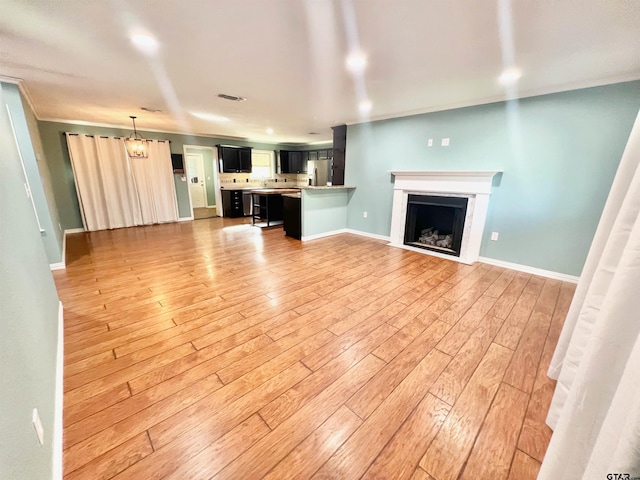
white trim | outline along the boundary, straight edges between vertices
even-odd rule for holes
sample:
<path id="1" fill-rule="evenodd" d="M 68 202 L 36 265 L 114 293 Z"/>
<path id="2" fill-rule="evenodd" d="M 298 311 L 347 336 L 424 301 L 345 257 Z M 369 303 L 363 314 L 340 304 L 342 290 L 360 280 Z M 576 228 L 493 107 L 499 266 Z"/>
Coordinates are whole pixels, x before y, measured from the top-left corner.
<path id="1" fill-rule="evenodd" d="M 218 151 L 217 147 L 196 145 L 189 145 L 183 144 L 183 158 L 186 163 L 187 151 L 188 148 L 204 150 L 210 150 L 212 154 L 213 170 L 213 185 L 216 204 L 211 206 L 208 203 L 208 198 L 205 189 L 205 203 L 207 208 L 216 208 L 216 213 L 219 217 L 223 216 L 222 202 L 221 189 L 221 185 L 219 177 L 218 155 Z M 188 194 L 190 209 L 192 213 L 191 220 L 195 218 L 193 211 L 193 207 L 191 199 L 191 195 L 189 190 L 189 186 L 187 183 Z M 187 169 L 185 169 L 185 175 L 187 175 Z"/>
<path id="2" fill-rule="evenodd" d="M 63 238 L 61 258 L 60 262 L 50 264 L 50 268 L 52 271 L 57 270 L 66 269 L 66 238 L 68 234 L 83 233 L 85 232 L 84 228 L 76 228 L 74 229 L 65 229 L 63 232 Z"/>
<path id="3" fill-rule="evenodd" d="M 58 318 L 58 336 L 56 360 L 55 405 L 54 418 L 53 445 L 53 456 L 52 460 L 53 480 L 63 480 L 63 465 L 62 461 L 63 449 L 63 379 L 64 357 L 64 351 L 63 304 L 59 301 Z"/>
<path id="4" fill-rule="evenodd" d="M 574 82 L 560 86 L 540 88 L 518 93 L 516 97 L 511 98 L 507 92 L 502 94 L 469 101 L 450 103 L 437 106 L 398 112 L 392 114 L 372 116 L 368 121 L 375 121 L 399 118 L 429 113 L 445 111 L 468 107 L 477 106 L 513 100 L 518 100 L 535 97 L 578 90 L 634 81 L 640 79 L 640 75 L 636 72 L 617 76 L 606 77 L 602 79 Z M 363 123 L 360 119 L 352 122 L 348 122 L 347 125 L 355 125 Z"/>
<path id="5" fill-rule="evenodd" d="M 503 261 L 481 256 L 478 260 L 482 263 L 501 267 L 513 270 L 562 281 L 577 284 L 580 278 L 579 276 L 575 276 L 524 265 Z"/>
<path id="6" fill-rule="evenodd" d="M 406 248 L 420 253 L 449 259 L 467 264 L 472 264 L 478 260 L 494 175 L 502 172 L 498 171 L 460 171 L 453 170 L 449 171 L 389 171 L 395 177 L 393 194 L 392 213 L 390 232 L 390 245 L 397 247 L 404 248 L 405 227 L 409 202 L 409 195 L 413 194 L 452 197 L 462 197 L 468 199 L 459 255 L 442 257 L 442 254 L 436 255 L 434 250 L 414 248 Z"/>
<path id="7" fill-rule="evenodd" d="M 337 235 L 344 233 L 348 233 L 347 229 L 338 229 L 340 230 L 335 230 L 322 233 L 308 236 L 303 236 L 301 237 L 301 241 L 307 241 L 314 240 L 326 237 Z"/>
<path id="8" fill-rule="evenodd" d="M 177 222 L 193 221 L 194 219 L 194 217 L 192 216 L 188 217 L 182 217 L 178 218 Z"/>
<path id="9" fill-rule="evenodd" d="M 390 240 L 390 236 L 381 235 L 358 230 L 350 229 L 346 229 L 346 233 L 348 233 L 366 237 L 378 240 L 386 241 L 389 242 Z"/>

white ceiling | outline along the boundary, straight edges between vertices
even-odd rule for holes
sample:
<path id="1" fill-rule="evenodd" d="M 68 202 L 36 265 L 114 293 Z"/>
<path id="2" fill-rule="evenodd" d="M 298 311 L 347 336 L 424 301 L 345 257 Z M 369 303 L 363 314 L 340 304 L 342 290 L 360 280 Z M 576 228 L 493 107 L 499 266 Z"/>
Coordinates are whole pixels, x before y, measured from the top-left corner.
<path id="1" fill-rule="evenodd" d="M 640 0 L 269 0 L 65 0 L 0 0 L 0 76 L 20 78 L 39 119 L 130 126 L 128 115 L 137 115 L 140 129 L 209 135 L 224 135 L 268 142 L 307 143 L 331 139 L 330 126 L 503 100 L 508 95 L 525 96 L 640 78 Z M 504 66 L 514 64 L 523 72 L 516 91 L 507 92 L 496 80 Z M 152 34 L 160 44 L 157 54 L 146 56 L 134 47 L 129 37 L 136 33 Z M 353 76 L 345 67 L 345 58 L 352 49 L 360 49 L 369 59 L 364 74 Z M 193 117 L 193 110 L 228 117 L 227 123 L 215 123 Z M 369 118 L 360 116 L 357 103 L 367 97 L 373 105 Z M 219 92 L 247 97 L 246 102 L 236 103 L 216 98 Z M 140 111 L 141 106 L 160 109 L 162 113 Z"/>

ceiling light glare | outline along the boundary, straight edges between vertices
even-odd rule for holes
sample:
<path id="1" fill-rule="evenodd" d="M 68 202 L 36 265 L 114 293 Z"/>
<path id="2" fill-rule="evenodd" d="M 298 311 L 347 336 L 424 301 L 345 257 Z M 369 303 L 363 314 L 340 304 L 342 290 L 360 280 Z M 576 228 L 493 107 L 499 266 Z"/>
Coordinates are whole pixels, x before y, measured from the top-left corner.
<path id="1" fill-rule="evenodd" d="M 359 53 L 354 53 L 348 56 L 346 61 L 346 65 L 349 70 L 354 73 L 360 73 L 365 69 L 367 65 L 367 60 L 363 53 L 357 52 Z"/>
<path id="2" fill-rule="evenodd" d="M 267 127 L 266 132 L 268 135 L 273 135 L 274 131 L 272 128 L 268 128 Z"/>
<path id="3" fill-rule="evenodd" d="M 364 100 L 362 101 L 361 101 L 358 108 L 359 108 L 360 113 L 365 114 L 369 113 L 371 111 L 372 107 L 372 102 L 369 100 Z"/>
<path id="4" fill-rule="evenodd" d="M 192 115 L 196 117 L 207 121 L 216 122 L 226 122 L 230 121 L 230 119 L 226 117 L 218 115 L 200 112 L 191 112 Z"/>
<path id="5" fill-rule="evenodd" d="M 156 53 L 159 48 L 159 44 L 157 40 L 152 36 L 147 34 L 136 34 L 131 37 L 131 41 L 138 50 L 147 55 L 152 55 Z"/>
<path id="6" fill-rule="evenodd" d="M 510 68 L 503 71 L 498 80 L 502 85 L 507 86 L 514 85 L 520 79 L 521 75 L 521 71 L 516 68 Z"/>

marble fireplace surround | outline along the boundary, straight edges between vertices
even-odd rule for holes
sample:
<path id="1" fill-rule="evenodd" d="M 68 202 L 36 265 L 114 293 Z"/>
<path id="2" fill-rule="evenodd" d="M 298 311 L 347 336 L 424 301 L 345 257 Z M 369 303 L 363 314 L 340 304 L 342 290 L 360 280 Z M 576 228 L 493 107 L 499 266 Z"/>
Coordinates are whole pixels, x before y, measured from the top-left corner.
<path id="1" fill-rule="evenodd" d="M 395 178 L 390 236 L 390 245 L 426 254 L 470 264 L 478 260 L 483 232 L 487 213 L 493 178 L 499 171 L 389 171 Z M 464 225 L 460 256 L 449 255 L 430 250 L 404 245 L 404 237 L 408 198 L 409 194 L 467 198 L 468 202 Z"/>

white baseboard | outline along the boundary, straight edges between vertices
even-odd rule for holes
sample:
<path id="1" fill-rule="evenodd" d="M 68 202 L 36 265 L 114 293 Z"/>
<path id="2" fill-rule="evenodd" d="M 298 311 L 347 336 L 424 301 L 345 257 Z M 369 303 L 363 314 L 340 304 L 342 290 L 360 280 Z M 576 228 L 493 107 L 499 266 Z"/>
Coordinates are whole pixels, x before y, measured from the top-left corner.
<path id="1" fill-rule="evenodd" d="M 486 264 L 497 266 L 513 270 L 536 275 L 548 278 L 567 282 L 577 284 L 580 277 L 561 273 L 524 265 L 498 260 L 486 257 L 479 257 L 479 261 Z"/>
<path id="2" fill-rule="evenodd" d="M 347 228 L 348 229 L 343 229 L 335 230 L 319 234 L 309 236 L 305 236 L 301 237 L 301 241 L 306 241 L 313 240 L 326 237 L 345 233 L 349 233 L 374 239 L 386 241 L 390 241 L 390 237 L 386 236 Z"/>
<path id="3" fill-rule="evenodd" d="M 192 216 L 188 217 L 184 217 L 178 218 L 177 222 L 193 221 L 194 219 L 194 217 Z"/>
<path id="4" fill-rule="evenodd" d="M 68 229 L 64 230 L 63 235 L 62 253 L 61 256 L 62 258 L 60 262 L 50 264 L 50 270 L 54 271 L 55 270 L 60 270 L 66 268 L 66 238 L 68 234 L 81 233 L 85 232 L 84 228 L 77 228 L 75 229 Z"/>
<path id="5" fill-rule="evenodd" d="M 346 229 L 346 233 L 349 233 L 357 235 L 363 236 L 374 239 L 381 240 L 389 242 L 390 240 L 390 236 L 381 235 L 352 229 Z"/>
<path id="6" fill-rule="evenodd" d="M 55 402 L 53 442 L 53 456 L 52 460 L 53 480 L 63 480 L 63 465 L 62 461 L 63 449 L 63 378 L 64 356 L 64 337 L 63 304 L 59 301 L 58 320 L 58 336 L 56 360 Z"/>
<path id="7" fill-rule="evenodd" d="M 338 229 L 340 230 L 335 230 L 319 234 L 308 236 L 303 236 L 301 237 L 301 241 L 307 241 L 314 240 L 322 238 L 327 237 L 344 233 L 348 233 L 346 229 Z"/>

